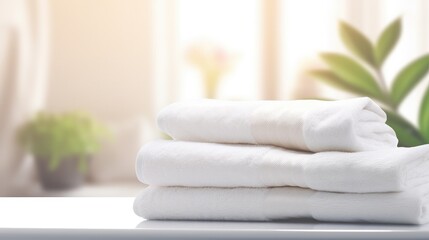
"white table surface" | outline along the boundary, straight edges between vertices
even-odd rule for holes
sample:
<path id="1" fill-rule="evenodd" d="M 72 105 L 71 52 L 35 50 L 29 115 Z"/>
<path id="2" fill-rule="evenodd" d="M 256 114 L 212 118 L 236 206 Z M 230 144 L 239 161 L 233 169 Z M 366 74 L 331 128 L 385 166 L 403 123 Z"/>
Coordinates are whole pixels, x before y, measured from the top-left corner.
<path id="1" fill-rule="evenodd" d="M 0 198 L 0 239 L 136 239 L 289 239 L 429 239 L 429 225 L 416 226 L 402 225 L 350 224 L 336 223 L 325 223 L 313 221 L 298 220 L 283 222 L 211 222 L 177 221 L 147 221 L 135 215 L 132 210 L 133 197 L 111 198 L 55 198 L 49 197 L 47 198 Z"/>

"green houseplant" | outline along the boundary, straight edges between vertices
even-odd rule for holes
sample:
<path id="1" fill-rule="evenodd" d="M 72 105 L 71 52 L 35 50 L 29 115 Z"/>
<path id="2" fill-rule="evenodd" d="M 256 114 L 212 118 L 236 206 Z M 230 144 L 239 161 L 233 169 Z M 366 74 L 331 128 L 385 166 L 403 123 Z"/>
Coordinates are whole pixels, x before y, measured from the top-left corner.
<path id="1" fill-rule="evenodd" d="M 72 112 L 61 114 L 53 114 L 41 112 L 33 119 L 24 124 L 19 130 L 18 135 L 19 142 L 28 152 L 32 153 L 35 158 L 41 182 L 44 187 L 48 189 L 62 189 L 75 187 L 83 183 L 86 172 L 88 168 L 88 161 L 91 155 L 95 153 L 99 150 L 102 139 L 107 136 L 108 131 L 105 127 L 86 114 L 77 112 Z"/>
<path id="2" fill-rule="evenodd" d="M 381 103 L 388 116 L 387 124 L 391 126 L 395 131 L 399 140 L 399 146 L 414 146 L 429 143 L 429 86 L 427 88 L 420 106 L 419 119 L 419 126 L 415 126 L 399 113 L 398 108 L 405 98 L 413 89 L 425 76 L 429 69 L 429 54 L 425 54 L 412 61 L 397 73 L 390 88 L 387 86 L 383 72 L 383 65 L 396 44 L 401 34 L 401 19 L 399 18 L 388 25 L 382 32 L 375 42 L 371 42 L 364 34 L 345 22 L 339 22 L 339 30 L 342 41 L 353 57 L 344 54 L 336 53 L 321 53 L 320 57 L 325 62 L 329 69 L 318 69 L 309 71 L 310 75 L 335 87 L 360 95 L 367 96 Z"/>

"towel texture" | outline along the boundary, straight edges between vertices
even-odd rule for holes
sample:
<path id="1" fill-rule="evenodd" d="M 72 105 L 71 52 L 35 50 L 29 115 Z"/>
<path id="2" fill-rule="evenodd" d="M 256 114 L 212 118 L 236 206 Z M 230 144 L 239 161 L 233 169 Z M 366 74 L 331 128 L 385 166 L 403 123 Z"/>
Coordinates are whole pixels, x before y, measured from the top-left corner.
<path id="1" fill-rule="evenodd" d="M 144 183 L 157 186 L 225 187 L 262 187 L 285 186 L 297 186 L 316 190 L 342 192 L 355 192 L 359 193 L 401 191 L 429 182 L 429 145 L 410 148 L 396 148 L 374 151 L 350 153 L 346 152 L 330 152 L 312 153 L 295 151 L 271 146 L 205 143 L 174 141 L 159 140 L 147 144 L 140 150 L 136 164 L 136 172 L 139 180 Z"/>
<path id="2" fill-rule="evenodd" d="M 364 151 L 397 146 L 397 139 L 393 130 L 385 124 L 386 115 L 378 105 L 368 98 L 356 98 L 347 100 L 335 101 L 302 100 L 288 101 L 232 101 L 210 100 L 176 103 L 166 107 L 158 114 L 158 124 L 159 128 L 177 140 L 205 142 L 228 143 L 239 143 L 273 145 L 288 148 L 315 152 L 326 151 Z"/>
<path id="3" fill-rule="evenodd" d="M 176 103 L 165 108 L 158 116 L 158 127 L 175 139 L 173 141 L 161 140 L 151 142 L 143 146 L 139 152 L 136 163 L 136 173 L 139 180 L 149 185 L 134 201 L 134 210 L 136 214 L 147 219 L 190 220 L 238 220 L 265 221 L 295 218 L 311 218 L 322 221 L 365 222 L 420 224 L 429 223 L 429 145 L 407 148 L 396 148 L 398 141 L 393 130 L 386 123 L 386 114 L 369 97 L 338 101 L 299 100 L 295 101 L 253 101 L 247 102 L 210 100 Z"/>
<path id="4" fill-rule="evenodd" d="M 220 220 L 246 220 L 259 221 L 280 220 L 292 218 L 312 218 L 322 221 L 369 222 L 415 224 L 429 223 L 428 198 L 427 186 L 398 193 L 381 193 L 361 194 L 321 192 L 291 187 L 271 188 L 197 188 L 175 187 L 148 187 L 135 199 L 134 210 L 136 214 L 147 219 Z"/>

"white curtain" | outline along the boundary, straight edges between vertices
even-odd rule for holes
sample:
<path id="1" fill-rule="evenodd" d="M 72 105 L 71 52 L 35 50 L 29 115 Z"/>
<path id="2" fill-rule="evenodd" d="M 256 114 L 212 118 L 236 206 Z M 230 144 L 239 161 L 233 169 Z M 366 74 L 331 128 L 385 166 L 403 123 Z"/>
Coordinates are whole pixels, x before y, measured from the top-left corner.
<path id="1" fill-rule="evenodd" d="M 0 99 L 0 196 L 21 195 L 32 183 L 32 169 L 31 162 L 20 149 L 16 140 L 16 134 L 17 128 L 43 106 L 45 91 L 45 85 L 48 54 L 47 50 L 48 32 L 48 8 L 46 0 L 38 0 L 34 1 L 24 0 L 9 1 L 5 0 L 0 0 Z"/>

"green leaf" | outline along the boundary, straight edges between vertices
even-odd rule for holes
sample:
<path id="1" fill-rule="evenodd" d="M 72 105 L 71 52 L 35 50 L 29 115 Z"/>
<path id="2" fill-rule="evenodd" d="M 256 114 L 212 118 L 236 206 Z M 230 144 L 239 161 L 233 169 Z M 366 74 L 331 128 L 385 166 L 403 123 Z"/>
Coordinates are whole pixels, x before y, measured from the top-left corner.
<path id="1" fill-rule="evenodd" d="M 395 78 L 393 82 L 391 94 L 393 101 L 395 106 L 398 106 L 406 96 L 419 81 L 425 76 L 429 69 L 429 53 L 423 56 L 412 62 L 401 70 Z"/>
<path id="2" fill-rule="evenodd" d="M 374 50 L 372 44 L 367 37 L 366 37 L 360 32 L 356 29 L 350 25 L 343 21 L 339 21 L 339 28 L 340 36 L 344 44 L 352 53 L 372 66 L 376 66 L 374 55 Z"/>
<path id="3" fill-rule="evenodd" d="M 419 126 L 422 134 L 429 143 L 429 87 L 427 88 L 420 106 L 419 122 Z"/>
<path id="4" fill-rule="evenodd" d="M 400 36 L 401 32 L 401 19 L 399 18 L 397 19 L 387 26 L 378 39 L 375 48 L 374 52 L 376 61 L 378 66 L 380 67 L 382 66 L 384 61 L 393 49 L 397 42 Z"/>
<path id="5" fill-rule="evenodd" d="M 330 85 L 340 89 L 358 94 L 365 94 L 365 90 L 351 85 L 346 81 L 339 77 L 329 70 L 312 70 L 308 72 L 309 75 L 318 79 Z"/>
<path id="6" fill-rule="evenodd" d="M 100 149 L 102 140 L 108 136 L 109 131 L 105 126 L 88 115 L 77 112 L 70 112 L 62 114 L 40 113 L 33 119 L 23 125 L 18 132 L 21 144 L 29 151 L 30 151 L 36 156 L 43 156 L 48 158 L 49 162 L 49 169 L 54 170 L 59 166 L 62 161 L 68 157 L 81 156 L 88 156 L 93 154 Z M 87 165 L 82 165 L 84 160 L 82 158 L 80 168 L 83 169 Z"/>
<path id="7" fill-rule="evenodd" d="M 399 140 L 399 146 L 404 147 L 411 147 L 426 144 L 427 142 L 418 130 L 410 123 L 405 119 L 397 114 L 385 109 L 384 111 L 386 112 L 387 116 L 387 122 L 386 122 L 396 133 L 397 137 Z"/>
<path id="8" fill-rule="evenodd" d="M 342 90 L 354 93 L 360 95 L 368 96 L 372 98 L 376 99 L 382 102 L 386 102 L 386 99 L 379 95 L 372 95 L 372 93 L 367 91 L 366 89 L 363 89 L 357 86 L 352 85 L 329 70 L 312 70 L 308 72 L 308 76 L 314 77 L 332 86 Z"/>
<path id="9" fill-rule="evenodd" d="M 355 88 L 360 89 L 370 96 L 381 96 L 383 95 L 379 87 L 374 78 L 367 70 L 354 60 L 346 56 L 341 54 L 331 53 L 322 53 L 321 57 L 329 66 L 334 74 L 336 75 L 349 85 Z"/>

